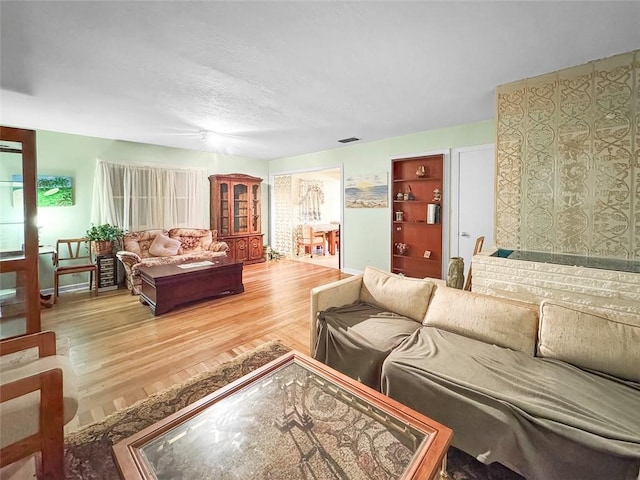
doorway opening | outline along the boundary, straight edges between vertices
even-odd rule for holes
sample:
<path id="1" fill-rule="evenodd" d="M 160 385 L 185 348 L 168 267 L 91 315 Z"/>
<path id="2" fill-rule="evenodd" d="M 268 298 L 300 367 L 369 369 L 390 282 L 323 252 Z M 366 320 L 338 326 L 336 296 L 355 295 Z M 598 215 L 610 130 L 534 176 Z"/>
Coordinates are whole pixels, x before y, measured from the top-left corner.
<path id="1" fill-rule="evenodd" d="M 274 175 L 272 179 L 271 212 L 271 248 L 293 260 L 340 269 L 341 265 L 342 219 L 342 171 L 340 166 L 325 169 L 302 171 Z M 303 239 L 305 234 L 311 227 L 316 236 L 323 239 L 305 246 Z"/>

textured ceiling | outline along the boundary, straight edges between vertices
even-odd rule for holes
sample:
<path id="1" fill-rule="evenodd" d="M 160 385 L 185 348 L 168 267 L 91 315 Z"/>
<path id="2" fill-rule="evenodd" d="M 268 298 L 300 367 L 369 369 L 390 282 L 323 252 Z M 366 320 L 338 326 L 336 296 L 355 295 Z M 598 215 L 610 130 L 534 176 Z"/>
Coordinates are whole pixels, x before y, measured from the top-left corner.
<path id="1" fill-rule="evenodd" d="M 481 2 L 343 2 L 47 1 L 1 1 L 0 120 L 2 124 L 201 150 L 211 150 L 264 160 L 340 147 L 336 140 L 356 135 L 363 142 L 494 118 L 494 89 L 498 85 L 640 48 L 640 2 Z M 214 132 L 205 143 L 200 132 L 204 130 Z"/>

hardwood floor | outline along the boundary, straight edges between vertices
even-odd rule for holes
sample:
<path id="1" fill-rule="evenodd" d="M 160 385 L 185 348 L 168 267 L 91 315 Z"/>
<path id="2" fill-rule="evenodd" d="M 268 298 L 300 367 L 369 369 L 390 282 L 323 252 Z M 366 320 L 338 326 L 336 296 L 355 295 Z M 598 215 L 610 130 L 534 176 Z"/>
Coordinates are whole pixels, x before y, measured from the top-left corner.
<path id="1" fill-rule="evenodd" d="M 349 276 L 335 269 L 288 260 L 282 260 L 245 266 L 243 271 L 244 293 L 189 305 L 154 318 L 149 308 L 139 302 L 139 298 L 122 289 L 95 296 L 88 292 L 62 294 L 54 308 L 42 311 L 42 329 L 55 331 L 59 339 L 68 338 L 70 342 L 69 356 L 78 377 L 80 394 L 78 415 L 64 429 L 70 432 L 129 406 L 153 393 L 169 387 L 270 340 L 280 340 L 291 348 L 308 354 L 310 289 Z"/>

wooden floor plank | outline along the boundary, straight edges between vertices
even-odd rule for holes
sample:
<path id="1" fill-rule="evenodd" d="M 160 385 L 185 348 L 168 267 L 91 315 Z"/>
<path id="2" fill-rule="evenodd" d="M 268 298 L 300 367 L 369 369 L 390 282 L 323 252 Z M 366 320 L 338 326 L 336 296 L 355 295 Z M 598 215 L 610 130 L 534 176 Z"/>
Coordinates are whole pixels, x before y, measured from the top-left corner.
<path id="1" fill-rule="evenodd" d="M 78 416 L 66 426 L 65 432 L 73 431 L 129 406 L 153 393 L 179 383 L 270 340 L 280 340 L 291 348 L 308 354 L 310 289 L 349 276 L 336 269 L 287 260 L 245 266 L 243 274 L 245 293 L 188 305 L 154 318 L 150 309 L 124 289 L 95 296 L 87 291 L 61 294 L 55 307 L 42 311 L 42 329 L 55 331 L 59 338 L 68 338 L 71 344 L 69 355 L 77 375 L 80 394 Z"/>

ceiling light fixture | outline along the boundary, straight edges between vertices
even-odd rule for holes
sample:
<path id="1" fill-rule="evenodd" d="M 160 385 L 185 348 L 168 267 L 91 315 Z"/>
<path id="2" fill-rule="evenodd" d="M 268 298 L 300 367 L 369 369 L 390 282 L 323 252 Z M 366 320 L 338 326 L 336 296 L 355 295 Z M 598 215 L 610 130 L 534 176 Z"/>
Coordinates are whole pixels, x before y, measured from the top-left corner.
<path id="1" fill-rule="evenodd" d="M 202 142 L 209 146 L 219 146 L 223 141 L 223 137 L 215 131 L 204 130 L 200 130 L 199 133 Z"/>
<path id="2" fill-rule="evenodd" d="M 354 137 L 348 137 L 350 138 L 346 138 L 338 140 L 339 143 L 343 143 L 344 144 L 358 141 L 361 139 Z"/>

